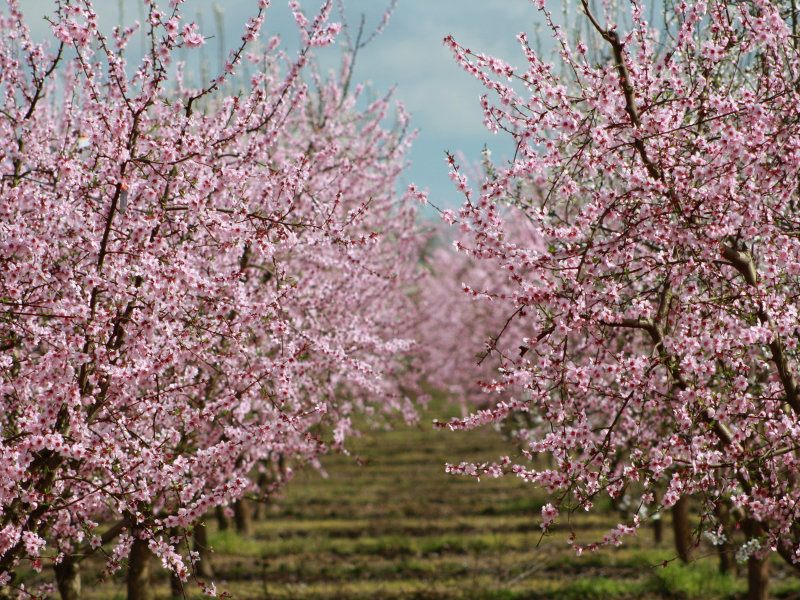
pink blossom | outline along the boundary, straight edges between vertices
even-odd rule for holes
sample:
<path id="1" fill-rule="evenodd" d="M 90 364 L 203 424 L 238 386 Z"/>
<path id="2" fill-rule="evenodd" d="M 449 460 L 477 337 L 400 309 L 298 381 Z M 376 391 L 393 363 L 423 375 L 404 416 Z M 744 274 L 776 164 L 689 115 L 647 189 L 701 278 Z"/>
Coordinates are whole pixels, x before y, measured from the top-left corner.
<path id="1" fill-rule="evenodd" d="M 591 510 L 599 493 L 618 498 L 625 490 L 643 505 L 655 502 L 653 490 L 663 492 L 662 507 L 673 507 L 682 496 L 693 496 L 716 529 L 713 503 L 720 497 L 758 525 L 775 549 L 797 548 L 798 461 L 791 449 L 800 443 L 800 404 L 797 293 L 800 253 L 795 210 L 798 200 L 796 177 L 800 159 L 800 113 L 793 82 L 800 67 L 782 7 L 768 0 L 757 0 L 753 9 L 718 0 L 689 0 L 666 8 L 665 22 L 675 23 L 674 37 L 656 38 L 639 3 L 628 4 L 625 25 L 604 30 L 604 17 L 583 2 L 587 26 L 600 51 L 570 38 L 540 2 L 535 3 L 561 48 L 559 65 L 545 62 L 523 34 L 517 37 L 525 64 L 518 69 L 460 45 L 452 36 L 443 41 L 460 67 L 486 89 L 479 102 L 488 129 L 508 132 L 517 154 L 501 167 L 487 157 L 473 168 L 454 155 L 447 158 L 450 179 L 467 200 L 458 212 L 459 229 L 449 231 L 458 254 L 437 253 L 433 266 L 448 294 L 429 292 L 438 328 L 426 341 L 433 364 L 448 367 L 431 378 L 465 403 L 465 417 L 434 426 L 458 433 L 480 425 L 505 423 L 520 446 L 553 456 L 551 469 L 516 463 L 510 471 L 553 495 L 553 511 L 565 503 Z M 646 516 L 633 515 L 598 540 L 573 544 L 577 553 L 619 543 L 644 523 Z M 528 398 L 525 420 L 508 418 L 513 412 L 491 408 L 497 395 Z M 494 468 L 486 463 L 448 464 L 449 473 L 478 477 Z M 513 74 L 529 93 L 521 99 L 504 82 Z M 761 61 L 770 67 L 757 73 L 740 69 L 743 60 Z M 436 341 L 444 325 L 456 344 Z M 452 225 L 456 215 L 442 213 L 444 221 Z"/>
<path id="2" fill-rule="evenodd" d="M 543 521 L 540 525 L 543 531 L 547 531 L 549 526 L 558 516 L 560 512 L 549 503 L 542 508 L 542 513 Z"/>
<path id="3" fill-rule="evenodd" d="M 330 42 L 341 27 L 329 22 L 330 2 L 311 19 L 300 54 L 293 61 L 272 42 L 266 56 L 259 51 L 256 83 L 227 97 L 218 86 L 247 55 L 245 51 L 263 23 L 265 1 L 247 22 L 244 39 L 204 89 L 190 89 L 167 68 L 176 51 L 205 43 L 195 23 L 180 25 L 180 2 L 172 2 L 170 14 L 153 9 L 147 55 L 138 64 L 126 64 L 96 28 L 96 16 L 81 4 L 63 4 L 53 29 L 65 42 L 79 47 L 73 67 L 63 70 L 40 46 L 17 44 L 15 27 L 0 29 L 1 101 L 9 126 L 0 132 L 0 148 L 13 148 L 0 165 L 0 251 L 4 267 L 0 293 L 9 303 L 0 327 L 0 398 L 15 405 L 0 411 L 6 430 L 16 432 L 0 448 L 0 508 L 9 519 L 0 532 L 0 570 L 29 559 L 36 569 L 47 544 L 88 557 L 106 542 L 104 577 L 124 568 L 135 544 L 145 544 L 184 582 L 193 572 L 175 547 L 212 507 L 228 507 L 243 496 L 275 494 L 303 466 L 319 467 L 318 456 L 334 446 L 344 451 L 355 433 L 354 411 L 419 420 L 413 398 L 420 393 L 413 327 L 420 318 L 408 292 L 420 278 L 416 264 L 428 237 L 417 223 L 416 198 L 396 191 L 412 135 L 405 133 L 408 115 L 398 103 L 396 129 L 383 126 L 392 99 L 377 99 L 366 111 L 355 111 L 356 96 L 347 90 L 353 60 L 313 95 L 308 93 L 310 49 Z M 265 484 L 257 476 L 262 469 L 273 474 Z M 292 456 L 295 470 L 284 466 L 283 456 Z M 118 43 L 131 34 L 114 32 Z"/>
<path id="4" fill-rule="evenodd" d="M 184 45 L 189 48 L 196 48 L 205 44 L 205 38 L 197 32 L 198 26 L 195 22 L 184 25 L 181 34 Z"/>

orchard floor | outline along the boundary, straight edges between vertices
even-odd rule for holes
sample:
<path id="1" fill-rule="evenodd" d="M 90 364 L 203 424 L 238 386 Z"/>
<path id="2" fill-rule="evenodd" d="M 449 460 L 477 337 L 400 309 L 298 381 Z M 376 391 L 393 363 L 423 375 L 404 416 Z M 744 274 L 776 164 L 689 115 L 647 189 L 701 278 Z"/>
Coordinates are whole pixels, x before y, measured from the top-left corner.
<path id="1" fill-rule="evenodd" d="M 297 600 L 325 599 L 348 600 L 397 599 L 442 600 L 632 598 L 734 599 L 746 597 L 746 581 L 740 577 L 718 575 L 713 546 L 700 546 L 695 553 L 708 556 L 683 567 L 674 560 L 665 568 L 659 565 L 673 558 L 670 522 L 664 523 L 664 543 L 657 545 L 649 528 L 617 548 L 609 548 L 578 558 L 568 549 L 566 528 L 543 539 L 538 524 L 545 496 L 514 478 L 484 481 L 444 474 L 443 463 L 467 460 L 495 460 L 512 448 L 490 427 L 465 433 L 434 431 L 429 424 L 436 411 L 423 416 L 423 426 L 412 428 L 398 425 L 394 431 L 374 430 L 350 445 L 367 464 L 360 467 L 353 458 L 335 454 L 325 458 L 326 478 L 313 471 L 300 472 L 281 497 L 268 508 L 266 518 L 255 523 L 256 537 L 244 540 L 231 531 L 217 532 L 215 520 L 209 522 L 218 591 L 226 590 L 235 598 Z M 773 567 L 772 593 L 775 598 L 800 598 L 800 581 L 778 560 Z M 621 519 L 609 511 L 582 517 L 578 526 L 590 540 L 599 538 Z M 125 599 L 122 579 L 94 586 L 90 571 L 84 574 L 86 600 Z M 156 573 L 156 598 L 169 598 L 167 572 Z M 194 588 L 187 588 L 188 597 L 199 596 Z"/>

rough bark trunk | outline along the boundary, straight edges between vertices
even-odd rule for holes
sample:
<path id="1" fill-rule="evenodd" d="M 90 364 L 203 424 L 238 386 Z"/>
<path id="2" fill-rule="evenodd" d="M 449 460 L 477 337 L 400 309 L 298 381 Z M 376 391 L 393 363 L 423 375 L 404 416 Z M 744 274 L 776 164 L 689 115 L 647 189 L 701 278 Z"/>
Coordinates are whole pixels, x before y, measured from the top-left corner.
<path id="1" fill-rule="evenodd" d="M 216 506 L 216 516 L 218 523 L 218 531 L 224 531 L 229 529 L 230 523 L 228 517 L 225 516 L 225 509 L 221 506 Z"/>
<path id="2" fill-rule="evenodd" d="M 657 544 L 661 544 L 663 540 L 663 522 L 662 513 L 660 512 L 654 516 L 652 520 L 652 525 L 655 543 Z M 662 498 L 659 490 L 653 490 L 654 499 L 653 506 L 660 506 Z"/>
<path id="3" fill-rule="evenodd" d="M 693 544 L 691 535 L 692 531 L 689 515 L 690 502 L 688 496 L 681 496 L 672 509 L 675 544 L 676 553 L 684 563 L 688 563 L 691 558 Z"/>
<path id="4" fill-rule="evenodd" d="M 61 600 L 81 600 L 81 580 L 79 564 L 72 555 L 67 554 L 59 564 L 54 564 L 54 569 Z"/>
<path id="5" fill-rule="evenodd" d="M 769 552 L 764 558 L 759 559 L 751 555 L 748 559 L 748 600 L 769 600 Z M 747 534 L 748 540 L 753 540 L 758 538 L 763 535 L 764 531 L 760 523 L 752 519 L 745 520 L 745 530 Z"/>
<path id="6" fill-rule="evenodd" d="M 735 557 L 735 546 L 729 539 L 718 546 L 720 560 L 719 569 L 722 574 L 730 573 L 736 574 L 737 568 Z M 730 538 L 731 527 L 729 507 L 725 502 L 718 502 L 714 510 L 716 516 L 723 529 L 725 537 Z"/>
<path id="7" fill-rule="evenodd" d="M 769 554 L 763 559 L 759 560 L 752 556 L 748 560 L 748 600 L 769 600 Z"/>
<path id="8" fill-rule="evenodd" d="M 257 522 L 263 520 L 266 516 L 264 511 L 265 505 L 264 499 L 266 492 L 270 485 L 274 480 L 271 470 L 267 470 L 260 474 L 258 479 L 259 495 L 259 500 L 254 502 L 252 512 L 253 521 Z"/>
<path id="9" fill-rule="evenodd" d="M 171 597 L 175 599 L 183 598 L 185 595 L 182 583 L 179 576 L 174 571 L 170 570 L 170 589 Z M 177 526 L 170 529 L 169 533 L 170 537 L 178 537 L 180 534 L 180 530 Z M 176 551 L 180 553 L 180 548 L 176 548 Z"/>
<path id="10" fill-rule="evenodd" d="M 266 517 L 266 511 L 265 513 L 266 503 L 262 500 L 257 500 L 252 503 L 253 506 L 252 511 L 252 521 L 257 522 L 264 520 Z"/>
<path id="11" fill-rule="evenodd" d="M 251 510 L 249 506 L 249 502 L 243 498 L 234 503 L 234 513 L 237 532 L 243 537 L 248 538 L 253 536 L 253 526 Z"/>
<path id="12" fill-rule="evenodd" d="M 213 576 L 213 567 L 211 561 L 211 554 L 208 541 L 207 530 L 205 523 L 199 523 L 195 526 L 194 535 L 194 550 L 199 553 L 200 560 L 195 565 L 196 572 L 197 576 L 211 579 Z"/>
<path id="13" fill-rule="evenodd" d="M 129 558 L 128 580 L 127 589 L 128 593 L 127 600 L 152 600 L 153 597 L 150 583 L 151 565 L 151 559 L 152 555 L 150 551 L 146 540 L 141 540 L 135 535 Z"/>
<path id="14" fill-rule="evenodd" d="M 184 598 L 184 592 L 183 585 L 179 577 L 172 571 L 170 571 L 170 583 L 171 597 L 177 599 Z"/>

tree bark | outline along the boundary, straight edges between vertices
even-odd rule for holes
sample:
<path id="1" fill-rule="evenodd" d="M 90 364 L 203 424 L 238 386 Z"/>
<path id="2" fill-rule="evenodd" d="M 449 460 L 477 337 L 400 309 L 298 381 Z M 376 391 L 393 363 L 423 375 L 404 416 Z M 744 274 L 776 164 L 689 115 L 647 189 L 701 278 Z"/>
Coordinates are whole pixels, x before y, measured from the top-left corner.
<path id="1" fill-rule="evenodd" d="M 170 571 L 170 589 L 172 598 L 179 599 L 184 597 L 184 593 L 183 584 L 180 579 L 180 578 L 174 571 Z"/>
<path id="2" fill-rule="evenodd" d="M 209 546 L 207 534 L 207 529 L 205 523 L 198 522 L 195 526 L 194 533 L 194 550 L 199 553 L 200 560 L 195 564 L 195 568 L 197 576 L 209 579 L 213 577 L 213 566 L 211 562 L 211 553 L 209 550 Z"/>
<path id="3" fill-rule="evenodd" d="M 748 558 L 748 600 L 769 600 L 769 552 L 765 557 L 758 559 L 752 555 Z M 757 539 L 765 533 L 760 523 L 749 517 L 745 522 L 745 529 L 748 540 L 753 540 Z"/>
<path id="4" fill-rule="evenodd" d="M 752 556 L 748 559 L 748 600 L 769 600 L 769 554 L 766 557 L 760 560 Z"/>
<path id="5" fill-rule="evenodd" d="M 730 513 L 728 505 L 721 501 L 716 504 L 714 511 L 720 524 L 722 525 L 724 534 L 727 540 L 718 547 L 720 560 L 719 569 L 722 574 L 731 573 L 736 574 L 737 568 L 735 557 L 735 546 L 729 538 L 731 534 L 732 529 L 730 525 Z"/>
<path id="6" fill-rule="evenodd" d="M 692 532 L 689 513 L 690 504 L 688 496 L 681 496 L 672 509 L 675 544 L 676 553 L 684 563 L 688 563 L 691 558 L 693 544 L 691 532 Z"/>
<path id="7" fill-rule="evenodd" d="M 228 517 L 225 516 L 225 509 L 221 506 L 216 506 L 216 516 L 218 523 L 218 531 L 224 531 L 229 529 L 230 523 Z"/>
<path id="8" fill-rule="evenodd" d="M 264 519 L 264 512 L 263 510 L 264 506 L 264 502 L 258 501 L 254 502 L 253 501 L 252 518 L 253 522 L 258 522 Z"/>
<path id="9" fill-rule="evenodd" d="M 657 544 L 661 544 L 663 540 L 663 523 L 662 512 L 660 512 L 652 517 L 652 525 L 655 543 Z M 654 501 L 652 506 L 660 506 L 662 498 L 660 491 L 656 490 L 653 490 Z"/>
<path id="10" fill-rule="evenodd" d="M 176 599 L 183 598 L 185 594 L 184 593 L 183 585 L 178 575 L 172 570 L 170 570 L 170 590 L 172 598 Z M 169 530 L 170 537 L 177 537 L 180 535 L 180 531 L 178 527 L 174 527 Z M 175 550 L 180 553 L 180 546 Z"/>
<path id="11" fill-rule="evenodd" d="M 150 583 L 151 567 L 151 559 L 152 555 L 148 547 L 147 541 L 141 539 L 134 534 L 134 539 L 129 558 L 128 580 L 127 591 L 128 591 L 127 600 L 152 600 L 153 597 Z"/>
<path id="12" fill-rule="evenodd" d="M 81 581 L 80 568 L 79 564 L 71 554 L 66 554 L 61 562 L 54 565 L 54 569 L 61 600 L 81 600 Z"/>
<path id="13" fill-rule="evenodd" d="M 260 474 L 257 484 L 259 488 L 259 500 L 253 503 L 252 517 L 255 522 L 261 521 L 265 518 L 264 509 L 266 505 L 264 501 L 266 491 L 271 483 L 273 483 L 274 478 L 268 463 L 266 471 Z"/>
<path id="14" fill-rule="evenodd" d="M 234 507 L 233 507 L 237 532 L 243 537 L 248 538 L 253 536 L 253 526 L 251 510 L 249 506 L 249 503 L 244 497 L 234 503 Z"/>

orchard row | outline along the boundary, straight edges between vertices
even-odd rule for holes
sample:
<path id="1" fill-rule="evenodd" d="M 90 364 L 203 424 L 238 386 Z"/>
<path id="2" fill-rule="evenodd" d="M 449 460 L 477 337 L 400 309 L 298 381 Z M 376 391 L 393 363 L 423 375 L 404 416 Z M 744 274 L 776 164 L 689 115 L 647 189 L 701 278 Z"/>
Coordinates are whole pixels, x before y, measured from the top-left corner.
<path id="1" fill-rule="evenodd" d="M 571 544 L 578 555 L 621 543 L 654 516 L 693 497 L 701 509 L 700 532 L 728 544 L 737 528 L 747 537 L 737 556 L 748 563 L 751 598 L 768 596 L 768 556 L 775 552 L 800 569 L 800 390 L 797 378 L 800 277 L 800 42 L 797 6 L 782 0 L 665 2 L 658 23 L 648 23 L 644 4 L 580 3 L 582 25 L 571 34 L 553 22 L 543 0 L 535 0 L 557 42 L 559 64 L 547 64 L 520 33 L 521 70 L 444 38 L 457 63 L 487 89 L 481 100 L 487 129 L 513 137 L 514 156 L 469 167 L 448 154 L 450 175 L 465 201 L 458 211 L 440 210 L 446 225 L 437 229 L 420 221 L 416 207 L 428 199 L 416 184 L 396 192 L 413 136 L 407 112 L 388 97 L 360 105 L 361 86 L 350 83 L 357 46 L 350 45 L 338 76 L 322 79 L 312 53 L 338 39 L 330 0 L 315 14 L 290 1 L 303 44 L 296 56 L 280 50 L 280 40 L 256 43 L 270 1 L 260 0 L 221 73 L 203 88 L 189 87 L 173 55 L 206 42 L 196 24 L 181 18 L 181 0 L 162 8 L 147 0 L 147 55 L 129 63 L 125 48 L 137 28 L 100 32 L 89 0 L 57 0 L 51 23 L 57 46 L 32 43 L 16 0 L 10 0 L 0 36 L 0 374 L 0 585 L 39 599 L 51 588 L 29 588 L 15 573 L 21 562 L 39 572 L 52 561 L 64 600 L 73 600 L 75 563 L 104 551 L 107 575 L 126 568 L 130 599 L 146 598 L 145 564 L 153 553 L 182 581 L 201 580 L 205 594 L 217 594 L 190 539 L 210 510 L 268 497 L 292 478 L 281 462 L 315 466 L 321 453 L 346 450 L 356 411 L 375 424 L 397 415 L 415 423 L 425 381 L 465 403 L 465 418 L 433 425 L 454 432 L 494 423 L 511 431 L 518 445 L 492 463 L 446 465 L 447 472 L 473 477 L 519 477 L 553 495 L 542 511 L 542 530 L 606 496 L 634 498 L 630 519 L 596 540 L 574 530 Z M 243 60 L 257 73 L 247 82 L 235 79 Z M 535 452 L 553 456 L 549 469 L 533 460 Z"/>

